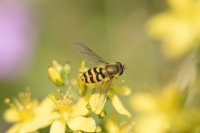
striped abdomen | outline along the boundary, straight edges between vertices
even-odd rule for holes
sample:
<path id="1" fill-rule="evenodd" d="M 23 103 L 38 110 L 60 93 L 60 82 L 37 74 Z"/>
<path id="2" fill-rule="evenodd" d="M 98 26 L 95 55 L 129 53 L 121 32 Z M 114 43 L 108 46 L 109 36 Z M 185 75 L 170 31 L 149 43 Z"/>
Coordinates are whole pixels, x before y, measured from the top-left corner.
<path id="1" fill-rule="evenodd" d="M 105 75 L 107 75 L 105 69 L 102 67 L 96 68 L 98 67 L 93 67 L 95 68 L 92 68 L 87 71 L 83 73 L 81 78 L 83 82 L 88 83 L 96 83 L 101 81 L 108 76 Z"/>

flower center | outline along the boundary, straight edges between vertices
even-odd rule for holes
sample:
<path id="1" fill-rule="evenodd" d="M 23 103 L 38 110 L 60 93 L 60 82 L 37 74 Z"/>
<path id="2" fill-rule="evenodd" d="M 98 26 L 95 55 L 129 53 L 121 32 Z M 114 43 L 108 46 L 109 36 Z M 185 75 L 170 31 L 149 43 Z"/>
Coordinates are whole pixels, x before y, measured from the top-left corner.
<path id="1" fill-rule="evenodd" d="M 12 102 L 11 100 L 7 98 L 6 100 L 5 98 L 5 102 L 14 110 L 15 110 L 19 117 L 19 121 L 24 122 L 26 122 L 32 120 L 32 119 L 34 115 L 34 110 L 37 105 L 38 105 L 38 101 L 37 100 L 33 100 L 31 97 L 31 93 L 28 91 L 24 91 L 26 92 L 21 92 L 19 93 L 17 98 L 14 98 Z"/>
<path id="2" fill-rule="evenodd" d="M 61 118 L 65 120 L 66 121 L 68 120 L 72 111 L 72 108 L 73 102 L 72 98 L 67 95 L 65 95 L 67 94 L 59 91 L 58 92 L 58 93 L 59 94 L 50 96 L 51 100 L 56 104 L 58 112 L 59 110 L 61 117 Z"/>

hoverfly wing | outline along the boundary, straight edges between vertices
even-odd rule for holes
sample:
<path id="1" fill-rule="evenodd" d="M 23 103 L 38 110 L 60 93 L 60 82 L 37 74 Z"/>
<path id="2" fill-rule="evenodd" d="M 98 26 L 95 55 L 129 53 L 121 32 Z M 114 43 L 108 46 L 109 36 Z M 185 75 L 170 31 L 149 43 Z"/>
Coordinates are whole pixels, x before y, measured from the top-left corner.
<path id="1" fill-rule="evenodd" d="M 107 64 L 107 62 L 93 51 L 86 46 L 80 43 L 76 43 L 74 44 L 79 53 L 81 57 L 89 63 L 93 65 L 98 64 Z"/>
<path id="2" fill-rule="evenodd" d="M 91 108 L 91 110 L 97 114 L 100 114 L 102 111 L 105 105 L 107 98 L 107 96 L 108 90 L 112 82 L 112 79 L 111 79 L 107 81 L 104 81 L 98 86 L 97 87 L 94 94 L 90 97 L 89 104 Z"/>

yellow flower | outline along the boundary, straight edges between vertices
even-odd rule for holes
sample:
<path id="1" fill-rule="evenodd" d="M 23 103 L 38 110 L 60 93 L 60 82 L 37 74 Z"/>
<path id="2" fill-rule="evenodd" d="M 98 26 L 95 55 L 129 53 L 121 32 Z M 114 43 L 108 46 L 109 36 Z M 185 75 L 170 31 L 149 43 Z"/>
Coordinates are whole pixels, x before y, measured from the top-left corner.
<path id="1" fill-rule="evenodd" d="M 53 82 L 55 84 L 58 86 L 61 86 L 66 89 L 66 91 L 62 90 L 62 91 L 59 90 L 57 94 L 51 95 L 49 96 L 52 101 L 55 105 L 57 107 L 53 111 L 49 113 L 49 117 L 52 114 L 57 114 L 57 117 L 52 117 L 52 122 L 50 130 L 50 133 L 57 133 L 57 132 L 61 133 L 67 131 L 78 131 L 91 132 L 95 132 L 96 130 L 96 125 L 95 120 L 91 117 L 87 117 L 85 116 L 89 114 L 89 112 L 87 108 L 87 100 L 84 98 L 77 98 L 76 102 L 72 96 L 77 95 L 75 94 L 73 95 L 74 90 L 71 89 L 78 85 L 79 93 L 80 95 L 84 94 L 85 89 L 85 85 L 81 83 L 79 79 L 78 82 L 75 80 L 70 81 L 67 77 L 70 71 L 70 66 L 67 64 L 63 66 L 59 64 L 55 61 L 53 61 L 53 65 L 49 70 L 49 74 L 50 78 Z M 82 63 L 80 72 L 85 71 L 85 66 L 83 61 Z"/>
<path id="2" fill-rule="evenodd" d="M 48 74 L 50 79 L 55 85 L 63 87 L 65 84 L 67 75 L 68 75 L 71 69 L 70 65 L 68 64 L 66 64 L 63 66 L 60 64 L 55 60 L 53 61 L 52 62 L 52 66 L 48 68 Z"/>
<path id="3" fill-rule="evenodd" d="M 166 56 L 172 59 L 176 59 L 181 57 L 183 56 L 192 50 L 197 46 L 200 39 L 200 1 L 194 0 L 168 0 L 168 2 L 171 8 L 164 12 L 156 15 L 151 19 L 150 20 L 148 24 L 148 31 L 150 35 L 154 38 L 159 40 L 163 43 L 162 48 L 163 51 Z"/>
<path id="4" fill-rule="evenodd" d="M 86 114 L 87 116 L 89 112 L 86 106 L 87 106 L 87 101 L 83 98 L 81 98 L 76 102 L 73 101 L 72 98 L 59 91 L 58 94 L 58 96 L 54 95 L 51 95 L 50 98 L 55 104 L 56 105 L 56 109 L 53 113 L 57 114 L 58 117 L 56 119 L 54 118 L 50 129 L 50 133 L 57 133 L 59 130 L 59 133 L 65 133 L 66 129 L 68 131 L 72 130 L 73 131 L 96 132 L 96 125 L 95 120 L 91 117 L 86 117 Z"/>
<path id="5" fill-rule="evenodd" d="M 31 98 L 31 96 L 30 92 L 26 91 L 26 92 L 20 92 L 18 98 L 14 99 L 13 103 L 9 98 L 5 99 L 5 102 L 9 104 L 10 106 L 10 108 L 6 110 L 4 114 L 4 118 L 7 122 L 12 123 L 13 123 L 13 126 L 6 132 L 9 133 L 21 133 L 32 132 L 36 131 L 41 128 L 48 126 L 50 124 L 48 121 L 48 117 L 46 120 L 46 111 L 43 109 L 48 109 L 53 106 L 49 105 L 48 107 L 45 106 L 49 101 L 46 99 L 39 104 L 38 100 L 34 99 Z"/>
<path id="6" fill-rule="evenodd" d="M 179 92 L 176 86 L 172 84 L 170 84 L 162 89 L 162 91 L 154 94 L 147 93 L 143 93 L 135 94 L 135 95 L 131 100 L 132 106 L 134 110 L 138 115 L 137 116 L 135 128 L 135 132 L 138 133 L 159 133 L 180 132 L 194 132 L 199 129 L 200 115 L 196 112 L 200 112 L 196 109 L 191 108 L 187 108 L 184 106 L 185 96 Z"/>

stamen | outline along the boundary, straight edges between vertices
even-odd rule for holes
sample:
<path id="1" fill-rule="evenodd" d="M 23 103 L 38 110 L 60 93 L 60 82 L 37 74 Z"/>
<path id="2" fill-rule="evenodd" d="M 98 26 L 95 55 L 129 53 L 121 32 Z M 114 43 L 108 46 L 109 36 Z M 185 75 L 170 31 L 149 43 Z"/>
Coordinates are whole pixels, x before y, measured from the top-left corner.
<path id="1" fill-rule="evenodd" d="M 18 99 L 14 98 L 13 101 L 16 108 L 16 109 L 21 110 L 25 109 L 24 108 L 21 103 L 20 103 Z"/>

